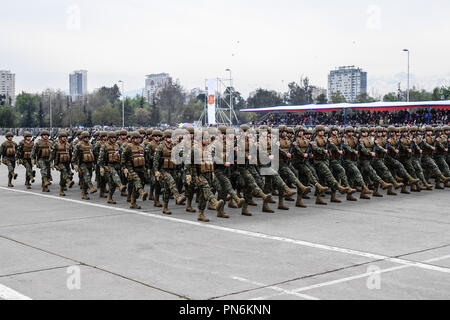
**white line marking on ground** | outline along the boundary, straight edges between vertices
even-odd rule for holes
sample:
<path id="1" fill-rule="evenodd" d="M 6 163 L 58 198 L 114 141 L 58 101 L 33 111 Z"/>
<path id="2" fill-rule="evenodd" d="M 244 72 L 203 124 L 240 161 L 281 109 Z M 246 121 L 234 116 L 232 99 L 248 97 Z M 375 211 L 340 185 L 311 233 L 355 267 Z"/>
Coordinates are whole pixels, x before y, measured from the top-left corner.
<path id="1" fill-rule="evenodd" d="M 8 287 L 1 284 L 0 285 L 0 299 L 9 300 L 32 300 L 31 298 L 24 295 Z"/>
<path id="2" fill-rule="evenodd" d="M 136 210 L 127 209 L 77 200 L 55 196 L 35 193 L 26 191 L 0 187 L 1 190 L 37 196 L 56 200 L 69 202 L 79 204 L 111 210 L 125 212 L 137 215 L 145 216 L 167 221 L 186 224 L 216 230 L 238 234 L 246 236 L 288 243 L 302 246 L 347 254 L 364 257 L 369 259 L 378 260 L 383 260 L 424 269 L 446 273 L 450 273 L 450 268 L 441 267 L 423 263 L 417 262 L 366 252 L 327 245 L 320 244 L 299 240 L 271 235 L 255 232 L 208 224 L 185 220 L 171 217 L 136 211 Z"/>
<path id="3" fill-rule="evenodd" d="M 293 295 L 304 299 L 311 300 L 320 300 L 320 299 L 309 295 L 303 294 L 302 294 L 288 290 L 286 290 L 276 286 L 268 286 L 264 284 L 239 277 L 232 277 L 232 279 L 243 282 L 274 290 L 282 293 L 278 294 L 281 295 L 285 295 L 283 294 Z"/>
<path id="4" fill-rule="evenodd" d="M 382 269 L 378 271 L 373 272 L 369 272 L 353 276 L 343 278 L 321 283 L 300 288 L 289 291 L 296 293 L 307 291 L 314 289 L 333 285 L 355 280 L 368 277 L 373 275 L 396 271 L 412 267 L 413 266 L 403 265 L 402 266 L 392 267 L 393 268 Z M 276 294 L 254 298 L 249 300 L 264 300 L 285 294 L 283 293 L 278 293 Z M 427 263 L 435 262 L 443 260 L 450 258 L 450 255 L 440 257 L 431 259 L 423 261 Z"/>

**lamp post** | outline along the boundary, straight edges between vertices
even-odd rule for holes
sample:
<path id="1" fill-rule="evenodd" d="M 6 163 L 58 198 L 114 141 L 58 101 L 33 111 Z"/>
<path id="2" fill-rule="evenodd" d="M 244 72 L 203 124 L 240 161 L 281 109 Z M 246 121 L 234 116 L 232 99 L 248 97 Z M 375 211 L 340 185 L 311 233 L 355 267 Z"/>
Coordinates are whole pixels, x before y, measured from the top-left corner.
<path id="1" fill-rule="evenodd" d="M 232 89 L 232 72 L 229 68 L 224 71 L 228 71 L 230 74 L 230 85 L 229 89 L 230 97 L 230 116 L 229 114 L 230 120 L 230 125 L 232 125 L 233 118 L 232 117 L 233 104 Z"/>
<path id="2" fill-rule="evenodd" d="M 409 103 L 410 99 L 410 53 L 409 49 L 403 49 L 403 51 L 408 53 L 408 71 L 407 88 L 407 100 Z"/>
<path id="3" fill-rule="evenodd" d="M 125 98 L 124 93 L 124 82 L 121 80 L 117 81 L 122 84 L 122 93 L 121 91 L 122 99 L 122 130 L 125 126 L 125 122 L 124 107 Z"/>

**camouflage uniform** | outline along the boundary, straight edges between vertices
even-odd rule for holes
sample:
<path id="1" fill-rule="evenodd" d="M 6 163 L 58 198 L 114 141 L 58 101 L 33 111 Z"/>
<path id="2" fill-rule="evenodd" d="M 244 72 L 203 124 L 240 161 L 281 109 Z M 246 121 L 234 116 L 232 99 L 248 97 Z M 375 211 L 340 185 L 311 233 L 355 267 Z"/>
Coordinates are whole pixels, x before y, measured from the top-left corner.
<path id="1" fill-rule="evenodd" d="M 2 163 L 8 167 L 8 187 L 14 187 L 12 184 L 12 178 L 16 179 L 18 175 L 14 172 L 16 163 L 16 158 L 17 144 L 13 141 L 12 140 L 13 135 L 10 131 L 6 135 L 7 138 L 11 138 L 11 140 L 8 139 L 8 140 L 3 143 L 0 147 L 0 156 L 2 159 Z"/>
<path id="2" fill-rule="evenodd" d="M 100 198 L 106 198 L 106 191 L 107 177 L 100 174 L 100 167 L 97 165 L 100 153 L 100 150 L 102 147 L 106 142 L 107 137 L 108 133 L 106 132 L 99 132 L 99 137 L 94 146 L 93 145 L 94 164 L 96 176 L 97 187 L 100 191 Z"/>
<path id="3" fill-rule="evenodd" d="M 32 136 L 30 132 L 24 132 L 24 139 L 19 143 L 16 156 L 16 160 L 25 167 L 26 173 L 26 180 L 25 184 L 27 189 L 31 189 L 31 183 L 34 183 L 35 173 L 32 163 L 31 158 L 31 154 L 34 144 L 34 143 L 31 139 Z"/>
<path id="4" fill-rule="evenodd" d="M 153 168 L 154 162 L 154 158 L 155 152 L 160 142 L 156 140 L 158 136 L 158 139 L 163 136 L 162 132 L 158 130 L 153 130 L 152 133 L 153 140 L 149 141 L 145 148 L 145 152 L 146 162 L 147 165 L 150 170 L 149 178 L 150 190 L 150 199 L 154 199 L 154 207 L 162 207 L 159 201 L 159 198 L 161 194 L 161 184 L 156 179 Z"/>
<path id="5" fill-rule="evenodd" d="M 431 127 L 426 127 L 425 129 L 427 133 L 422 143 L 423 156 L 422 157 L 422 165 L 425 171 L 426 172 L 434 176 L 436 181 L 437 187 L 439 189 L 441 188 L 439 183 L 442 179 L 445 183 L 446 179 L 433 158 L 433 152 L 434 154 L 433 148 L 439 143 L 435 143 L 435 138 L 431 135 L 432 129 Z"/>
<path id="6" fill-rule="evenodd" d="M 59 132 L 59 139 L 53 144 L 49 161 L 52 168 L 56 168 L 60 173 L 60 195 L 65 197 L 64 189 L 66 186 L 71 187 L 73 186 L 72 175 L 70 164 L 71 159 L 70 154 L 70 145 L 66 140 L 64 141 L 61 139 L 66 138 L 67 140 L 68 134 L 64 131 Z"/>
<path id="7" fill-rule="evenodd" d="M 80 179 L 80 183 L 82 191 L 82 199 L 89 200 L 87 193 L 88 188 L 92 193 L 97 192 L 92 183 L 92 176 L 94 165 L 94 160 L 93 149 L 92 145 L 87 138 L 89 138 L 89 132 L 83 132 L 80 136 L 80 141 L 76 145 L 73 150 L 72 159 L 72 163 L 75 169 L 79 173 Z"/>
<path id="8" fill-rule="evenodd" d="M 35 143 L 32 150 L 31 156 L 32 160 L 36 162 L 37 166 L 40 170 L 42 179 L 42 192 L 49 192 L 48 187 L 51 183 L 50 184 L 51 178 L 51 167 L 49 159 L 50 159 L 51 150 L 52 142 L 48 138 L 51 134 L 45 130 L 41 132 L 41 137 L 47 136 L 47 139 L 42 138 Z"/>

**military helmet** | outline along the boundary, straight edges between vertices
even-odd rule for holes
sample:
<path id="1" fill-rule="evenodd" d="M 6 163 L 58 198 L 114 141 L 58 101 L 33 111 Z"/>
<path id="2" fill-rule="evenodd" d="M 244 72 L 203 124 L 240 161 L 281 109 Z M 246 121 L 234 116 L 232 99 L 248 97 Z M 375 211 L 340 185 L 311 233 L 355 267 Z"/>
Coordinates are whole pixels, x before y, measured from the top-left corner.
<path id="1" fill-rule="evenodd" d="M 105 131 L 101 131 L 100 133 L 99 131 L 99 136 L 102 137 L 107 137 L 108 133 Z"/>
<path id="2" fill-rule="evenodd" d="M 316 133 L 320 131 L 325 131 L 325 127 L 321 125 L 319 125 L 315 127 L 315 131 Z"/>
<path id="3" fill-rule="evenodd" d="M 375 132 L 376 130 L 376 128 L 372 126 L 373 127 L 369 127 L 368 130 L 370 132 Z"/>
<path id="4" fill-rule="evenodd" d="M 218 130 L 222 133 L 226 133 L 227 129 L 227 127 L 223 125 L 222 125 L 218 127 Z"/>
<path id="5" fill-rule="evenodd" d="M 378 132 L 383 132 L 384 130 L 384 128 L 380 126 L 376 126 L 378 127 L 375 127 L 375 131 Z"/>
<path id="6" fill-rule="evenodd" d="M 44 136 L 45 135 L 50 136 L 51 135 L 49 131 L 47 130 L 43 130 L 40 132 L 40 136 Z"/>
<path id="7" fill-rule="evenodd" d="M 11 132 L 7 132 L 5 136 L 6 137 L 12 137 L 15 135 Z"/>
<path id="8" fill-rule="evenodd" d="M 339 133 L 342 134 L 345 132 L 344 128 L 339 128 Z"/>
<path id="9" fill-rule="evenodd" d="M 83 132 L 83 130 L 78 130 L 76 134 L 76 136 L 80 136 Z"/>
<path id="10" fill-rule="evenodd" d="M 146 130 L 142 128 L 136 131 L 139 132 L 140 135 L 146 135 Z"/>
<path id="11" fill-rule="evenodd" d="M 258 128 L 261 130 L 268 130 L 268 126 L 266 125 L 262 125 Z"/>
<path id="12" fill-rule="evenodd" d="M 167 137 L 171 138 L 172 136 L 172 131 L 170 130 L 165 130 L 163 134 L 164 139 L 165 138 Z"/>
<path id="13" fill-rule="evenodd" d="M 161 137 L 163 136 L 163 132 L 160 130 L 154 130 L 152 134 L 153 136 L 157 136 Z"/>
<path id="14" fill-rule="evenodd" d="M 31 132 L 27 131 L 26 130 L 23 134 L 24 137 L 32 137 L 32 136 Z"/>
<path id="15" fill-rule="evenodd" d="M 444 132 L 445 131 L 449 131 L 450 130 L 450 126 L 446 125 L 442 128 Z"/>
<path id="16" fill-rule="evenodd" d="M 330 129 L 330 131 L 338 131 L 339 133 L 339 127 L 335 125 L 333 125 Z"/>
<path id="17" fill-rule="evenodd" d="M 194 134 L 195 132 L 195 131 L 194 127 L 189 127 L 186 129 L 189 134 Z"/>
<path id="18" fill-rule="evenodd" d="M 416 126 L 412 126 L 411 128 L 410 126 L 410 131 L 413 132 L 417 132 L 418 131 L 418 127 Z"/>
<path id="19" fill-rule="evenodd" d="M 147 129 L 146 132 L 147 137 L 148 135 L 152 135 L 153 129 Z"/>
<path id="20" fill-rule="evenodd" d="M 94 138 L 98 137 L 100 134 L 100 132 L 99 131 L 95 131 L 93 135 Z"/>
<path id="21" fill-rule="evenodd" d="M 81 140 L 82 139 L 91 137 L 90 136 L 90 135 L 88 131 L 83 131 L 80 135 Z"/>
<path id="22" fill-rule="evenodd" d="M 433 131 L 433 127 L 428 125 L 428 126 L 425 127 L 425 131 L 429 132 L 427 131 Z"/>
<path id="23" fill-rule="evenodd" d="M 250 126 L 243 124 L 245 125 L 241 125 L 240 128 L 241 130 L 245 132 L 249 130 L 250 128 Z"/>
<path id="24" fill-rule="evenodd" d="M 346 128 L 345 129 L 346 134 L 348 132 L 354 132 L 355 131 L 353 127 L 351 126 L 349 126 Z"/>
<path id="25" fill-rule="evenodd" d="M 68 137 L 68 132 L 64 130 L 60 130 L 58 134 L 58 136 L 59 138 L 64 137 L 68 138 L 66 137 Z"/>
<path id="26" fill-rule="evenodd" d="M 391 125 L 391 126 L 388 127 L 388 132 L 395 132 L 396 130 L 396 128 L 395 127 Z"/>
<path id="27" fill-rule="evenodd" d="M 117 138 L 117 133 L 115 132 L 109 132 L 108 134 L 108 138 Z"/>
<path id="28" fill-rule="evenodd" d="M 294 128 L 290 127 L 287 128 L 288 133 L 290 133 L 294 134 L 295 133 Z"/>
<path id="29" fill-rule="evenodd" d="M 131 138 L 141 138 L 141 136 L 139 132 L 137 131 L 132 131 L 134 132 L 130 132 L 129 135 Z"/>
<path id="30" fill-rule="evenodd" d="M 128 135 L 128 134 L 127 130 L 120 130 L 119 133 L 119 135 L 126 135 L 124 136 Z"/>
<path id="31" fill-rule="evenodd" d="M 369 130 L 367 127 L 361 127 L 360 130 L 361 134 L 363 132 L 367 132 L 368 134 Z"/>
<path id="32" fill-rule="evenodd" d="M 279 127 L 278 128 L 280 132 L 287 131 L 287 126 L 285 125 L 279 125 Z"/>

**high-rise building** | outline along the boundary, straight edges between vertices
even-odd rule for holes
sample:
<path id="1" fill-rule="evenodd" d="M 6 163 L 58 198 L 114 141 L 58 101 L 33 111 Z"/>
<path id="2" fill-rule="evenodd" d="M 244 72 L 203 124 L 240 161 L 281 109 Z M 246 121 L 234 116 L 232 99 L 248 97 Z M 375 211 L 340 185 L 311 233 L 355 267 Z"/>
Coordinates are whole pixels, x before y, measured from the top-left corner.
<path id="1" fill-rule="evenodd" d="M 4 70 L 0 70 L 0 96 L 4 96 L 4 102 L 13 106 L 15 106 L 16 99 L 15 92 L 15 74 L 13 74 L 9 71 Z"/>
<path id="2" fill-rule="evenodd" d="M 87 87 L 87 71 L 85 70 L 79 70 L 75 71 L 69 75 L 70 91 L 70 96 L 71 96 L 73 100 L 77 100 L 80 96 L 83 96 L 88 94 Z"/>
<path id="3" fill-rule="evenodd" d="M 149 104 L 153 103 L 153 99 L 159 89 L 163 88 L 171 79 L 168 73 L 160 73 L 158 74 L 151 74 L 146 76 L 145 83 L 145 87 L 143 93 L 144 98 Z"/>
<path id="4" fill-rule="evenodd" d="M 359 95 L 367 93 L 367 72 L 364 72 L 361 68 L 357 68 L 354 66 L 344 66 L 339 68 L 336 70 L 332 70 L 328 77 L 328 100 L 331 101 L 331 98 L 334 93 L 340 92 L 341 95 L 344 96 L 347 102 L 354 102 Z"/>

